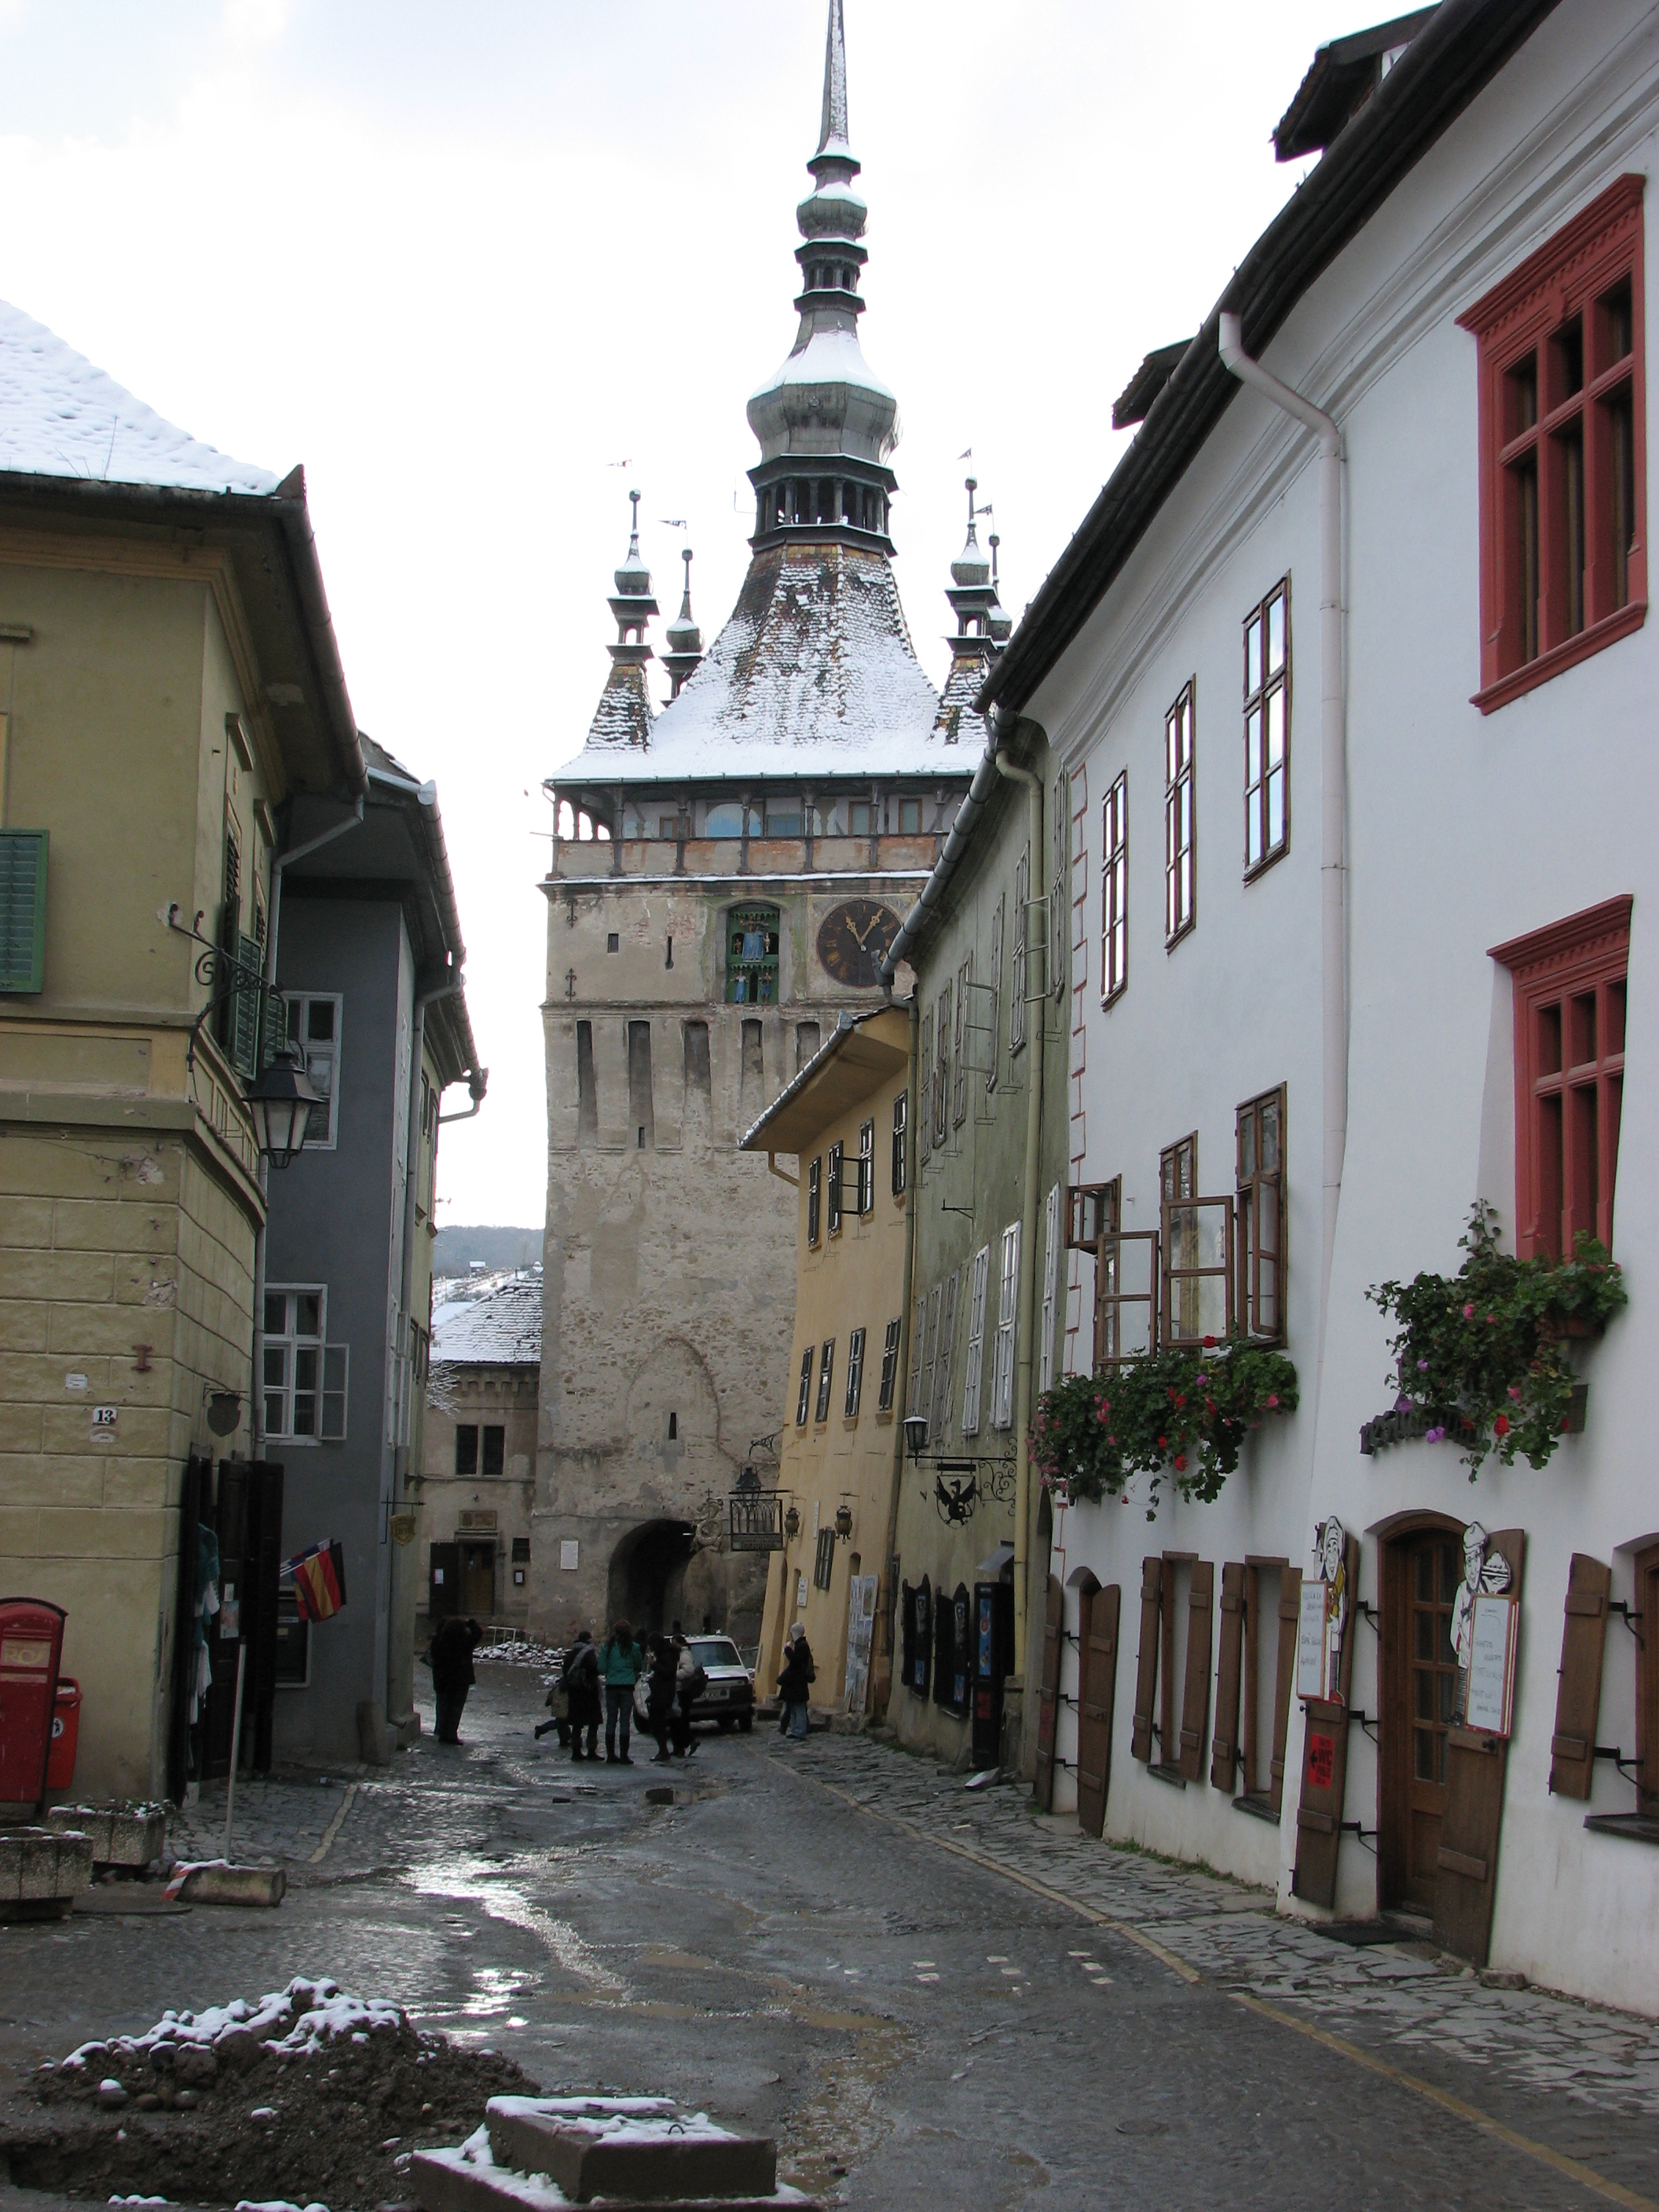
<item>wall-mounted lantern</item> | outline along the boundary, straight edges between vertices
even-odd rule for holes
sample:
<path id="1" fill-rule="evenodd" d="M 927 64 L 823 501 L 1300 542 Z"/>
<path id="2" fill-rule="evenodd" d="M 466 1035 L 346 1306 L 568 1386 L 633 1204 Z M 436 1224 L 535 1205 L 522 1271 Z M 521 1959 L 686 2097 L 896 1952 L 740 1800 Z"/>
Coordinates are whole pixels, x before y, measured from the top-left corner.
<path id="1" fill-rule="evenodd" d="M 791 1542 L 799 1535 L 801 1525 L 800 1513 L 793 1503 L 787 1510 L 784 1519 L 784 1528 L 786 1536 Z"/>
<path id="2" fill-rule="evenodd" d="M 838 1539 L 844 1541 L 849 1540 L 852 1532 L 854 1517 L 850 1506 L 844 1502 L 838 1506 L 835 1516 L 835 1531 Z"/>
<path id="3" fill-rule="evenodd" d="M 907 1415 L 903 1425 L 906 1446 L 914 1462 L 926 1446 L 928 1435 L 928 1424 L 926 1415 Z"/>
<path id="4" fill-rule="evenodd" d="M 311 1106 L 324 1103 L 306 1073 L 297 1048 L 285 1045 L 248 1087 L 246 1095 L 259 1151 L 276 1170 L 285 1169 L 304 1147 Z"/>

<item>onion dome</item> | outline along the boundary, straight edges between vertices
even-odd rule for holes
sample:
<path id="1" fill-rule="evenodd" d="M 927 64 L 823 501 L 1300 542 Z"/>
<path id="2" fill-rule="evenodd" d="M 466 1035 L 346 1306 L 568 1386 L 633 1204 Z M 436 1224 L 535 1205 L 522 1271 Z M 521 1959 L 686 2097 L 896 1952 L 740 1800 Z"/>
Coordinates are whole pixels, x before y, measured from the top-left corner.
<path id="1" fill-rule="evenodd" d="M 616 593 L 607 603 L 617 624 L 617 641 L 606 647 L 613 663 L 588 733 L 588 744 L 611 747 L 648 745 L 653 713 L 646 676 L 646 665 L 653 655 L 645 636 L 648 619 L 660 611 L 652 594 L 651 576 L 640 552 L 637 513 L 641 495 L 636 489 L 629 494 L 634 511 L 627 556 L 614 574 Z"/>
<path id="2" fill-rule="evenodd" d="M 693 617 L 690 592 L 690 575 L 693 553 L 688 547 L 681 553 L 685 570 L 684 592 L 678 618 L 669 625 L 666 633 L 667 651 L 662 655 L 663 665 L 671 677 L 671 700 L 678 697 L 684 684 L 701 663 L 702 653 L 702 633 Z"/>

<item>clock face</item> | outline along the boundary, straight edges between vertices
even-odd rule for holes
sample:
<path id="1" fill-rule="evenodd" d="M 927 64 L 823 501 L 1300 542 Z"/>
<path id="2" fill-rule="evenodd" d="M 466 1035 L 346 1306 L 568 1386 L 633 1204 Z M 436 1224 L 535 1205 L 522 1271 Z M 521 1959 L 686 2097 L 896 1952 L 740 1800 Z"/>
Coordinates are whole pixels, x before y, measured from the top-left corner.
<path id="1" fill-rule="evenodd" d="M 878 983 L 880 965 L 902 927 L 899 917 L 881 902 L 860 896 L 836 906 L 823 919 L 817 934 L 817 952 L 822 965 L 832 979 L 848 988 L 867 988 Z"/>

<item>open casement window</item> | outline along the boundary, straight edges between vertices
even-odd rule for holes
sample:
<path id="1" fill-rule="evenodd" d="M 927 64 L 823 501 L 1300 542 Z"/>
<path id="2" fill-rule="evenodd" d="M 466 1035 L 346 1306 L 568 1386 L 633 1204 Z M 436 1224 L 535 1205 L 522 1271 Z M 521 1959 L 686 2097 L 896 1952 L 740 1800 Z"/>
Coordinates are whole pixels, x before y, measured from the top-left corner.
<path id="1" fill-rule="evenodd" d="M 953 1351 L 962 1270 L 957 1268 L 944 1279 L 933 1394 L 927 1413 L 930 1440 L 943 1438 L 949 1430 L 952 1409 L 951 1391 Z"/>
<path id="2" fill-rule="evenodd" d="M 1640 626 L 1646 611 L 1643 177 L 1625 175 L 1458 319 L 1478 343 L 1482 686 L 1474 702 L 1487 713 Z"/>
<path id="3" fill-rule="evenodd" d="M 999 896 L 992 915 L 989 992 L 986 1014 L 989 1032 L 989 1047 L 985 1083 L 987 1092 L 996 1090 L 1000 1070 L 1000 1050 L 1002 989 L 1002 975 L 1006 902 L 1005 894 Z"/>
<path id="4" fill-rule="evenodd" d="M 1571 1256 L 1577 1235 L 1587 1231 L 1612 1247 L 1614 1188 L 1621 1117 L 1631 901 L 1626 896 L 1492 950 L 1491 957 L 1512 972 L 1514 989 L 1516 1161 L 1516 1249 L 1518 1256 Z"/>
<path id="5" fill-rule="evenodd" d="M 1063 999 L 1066 983 L 1069 904 L 1067 898 L 1069 836 L 1070 832 L 1069 774 L 1063 769 L 1058 773 L 1051 802 L 1050 825 L 1050 876 L 1048 915 L 1047 982 L 1049 992 L 1057 1000 Z"/>
<path id="6" fill-rule="evenodd" d="M 951 1115 L 952 1126 L 960 1127 L 966 1119 L 968 1091 L 968 1040 L 963 1029 L 969 1018 L 969 998 L 973 975 L 973 962 L 971 954 L 962 962 L 957 973 L 953 1042 L 954 1071 Z"/>
<path id="7" fill-rule="evenodd" d="M 943 1291 L 943 1282 L 934 1285 L 924 1302 L 924 1318 L 921 1336 L 921 1366 L 920 1394 L 915 1411 L 927 1419 L 931 1427 Z"/>
<path id="8" fill-rule="evenodd" d="M 894 1405 L 899 1359 L 902 1325 L 900 1318 L 894 1318 L 886 1322 L 880 1377 L 878 1406 L 878 1413 L 890 1413 Z"/>
<path id="9" fill-rule="evenodd" d="M 1290 587 L 1287 577 L 1247 617 L 1244 626 L 1245 829 L 1245 873 L 1247 879 L 1277 860 L 1288 848 L 1291 696 Z"/>
<path id="10" fill-rule="evenodd" d="M 810 1162 L 807 1173 L 807 1242 L 809 1248 L 817 1248 L 820 1240 L 823 1158 L 819 1155 Z"/>
<path id="11" fill-rule="evenodd" d="M 1044 1234 L 1038 1345 L 1038 1386 L 1041 1392 L 1048 1390 L 1054 1380 L 1054 1340 L 1056 1301 L 1056 1283 L 1060 1243 L 1061 1185 L 1053 1186 L 1045 1202 Z"/>
<path id="12" fill-rule="evenodd" d="M 1199 1346 L 1207 1337 L 1221 1340 L 1231 1334 L 1234 1323 L 1234 1210 L 1232 1196 L 1205 1197 L 1196 1193 L 1196 1135 L 1167 1149 L 1161 1157 L 1161 1343 L 1166 1347 Z"/>
<path id="13" fill-rule="evenodd" d="M 948 1137 L 951 1104 L 951 991 L 948 982 L 938 998 L 935 1026 L 935 1056 L 933 1091 L 933 1140 L 935 1147 L 944 1146 Z"/>
<path id="14" fill-rule="evenodd" d="M 1195 918 L 1195 837 L 1194 780 L 1195 678 L 1189 681 L 1166 715 L 1165 854 L 1165 947 L 1171 947 L 1193 927 Z"/>
<path id="15" fill-rule="evenodd" d="M 927 1299 L 925 1294 L 914 1302 L 905 1411 L 907 1419 L 918 1415 L 921 1409 Z"/>
<path id="16" fill-rule="evenodd" d="M 1549 1779 L 1551 1792 L 1582 1801 L 1590 1798 L 1612 1575 L 1610 1565 L 1587 1555 L 1574 1553 L 1570 1560 Z M 1638 1745 L 1644 1741 L 1638 1699 Z M 1638 1677 L 1643 1647 L 1638 1647 Z M 1639 1601 L 1641 1577 L 1638 1567 L 1638 1583 Z"/>
<path id="17" fill-rule="evenodd" d="M 796 1422 L 797 1426 L 805 1426 L 811 1402 L 815 1346 L 808 1346 L 801 1354 Z"/>
<path id="18" fill-rule="evenodd" d="M 984 1336 L 990 1253 L 989 1244 L 981 1248 L 970 1263 L 969 1320 L 961 1431 L 964 1438 L 977 1435 L 981 1426 L 984 1353 Z"/>
<path id="19" fill-rule="evenodd" d="M 850 1332 L 848 1340 L 848 1361 L 843 1410 L 845 1418 L 856 1420 L 860 1407 L 866 1331 L 861 1327 Z"/>
<path id="20" fill-rule="evenodd" d="M 1109 1182 L 1073 1188 L 1067 1194 L 1066 1246 L 1092 1251 L 1095 1260 L 1093 1358 L 1096 1369 L 1109 1368 L 1157 1350 L 1161 1283 L 1158 1231 L 1124 1231 L 1121 1230 L 1121 1178 Z"/>
<path id="21" fill-rule="evenodd" d="M 307 1119 L 306 1142 L 307 1150 L 326 1149 L 337 1144 L 338 1068 L 343 1020 L 343 997 L 339 994 L 286 994 L 286 1042 L 300 1049 L 307 1074 L 322 1101 L 311 1108 Z"/>
<path id="22" fill-rule="evenodd" d="M 1102 936 L 1102 1001 L 1109 1005 L 1126 988 L 1127 978 L 1127 811 L 1126 769 L 1114 781 L 1103 803 Z"/>
<path id="23" fill-rule="evenodd" d="M 828 1148 L 827 1233 L 832 1236 L 839 1233 L 842 1224 L 842 1165 L 844 1147 L 840 1141 Z"/>
<path id="24" fill-rule="evenodd" d="M 1016 862 L 1013 912 L 1013 929 L 1009 1019 L 1010 1056 L 1024 1047 L 1027 1023 L 1028 928 L 1031 867 L 1031 854 L 1028 845 Z"/>
<path id="25" fill-rule="evenodd" d="M 1006 1430 L 1013 1425 L 1018 1287 L 1021 1224 L 1017 1221 L 1006 1226 L 1001 1236 L 999 1295 L 999 1316 L 994 1360 L 992 1425 Z"/>
<path id="26" fill-rule="evenodd" d="M 867 1217 L 873 1210 L 874 1165 L 874 1121 L 869 1120 L 861 1124 L 857 1164 L 856 1212 L 860 1218 Z"/>
<path id="27" fill-rule="evenodd" d="M 817 1391 L 814 1416 L 816 1423 L 826 1422 L 829 1415 L 833 1367 L 835 1339 L 824 1340 L 820 1351 Z"/>
<path id="28" fill-rule="evenodd" d="M 907 1188 L 908 1175 L 907 1140 L 908 1091 L 901 1091 L 894 1100 L 892 1115 L 890 1182 L 892 1196 L 902 1197 Z"/>
<path id="29" fill-rule="evenodd" d="M 921 1158 L 925 1160 L 930 1152 L 933 1141 L 933 1016 L 930 1011 L 922 1018 L 918 1060 L 918 1115 L 917 1136 Z"/>
<path id="30" fill-rule="evenodd" d="M 1236 1123 L 1237 1200 L 1237 1246 L 1239 1266 L 1237 1311 L 1245 1334 L 1262 1343 L 1282 1343 L 1285 1333 L 1285 1090 L 1282 1085 L 1237 1108 Z"/>

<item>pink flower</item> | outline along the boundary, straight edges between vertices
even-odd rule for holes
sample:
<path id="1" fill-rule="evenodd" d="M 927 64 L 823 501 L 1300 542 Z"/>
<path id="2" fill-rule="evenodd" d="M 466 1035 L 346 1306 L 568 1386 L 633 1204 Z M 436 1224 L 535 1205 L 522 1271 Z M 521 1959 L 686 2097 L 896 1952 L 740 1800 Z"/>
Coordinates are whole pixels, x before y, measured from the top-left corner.
<path id="1" fill-rule="evenodd" d="M 1404 1394 L 1401 1394 L 1396 1399 L 1395 1409 L 1397 1413 L 1404 1414 L 1411 1409 L 1412 1404 L 1411 1399 Z"/>
<path id="2" fill-rule="evenodd" d="M 1508 1389 L 1508 1394 L 1511 1400 L 1519 1402 L 1522 1394 L 1519 1386 L 1510 1385 Z"/>
<path id="3" fill-rule="evenodd" d="M 1444 1426 L 1436 1425 L 1426 1429 L 1425 1432 L 1425 1441 L 1437 1442 L 1443 1440 L 1446 1433 Z"/>
<path id="4" fill-rule="evenodd" d="M 1489 1313 L 1486 1318 L 1489 1325 L 1496 1325 L 1497 1318 L 1495 1313 Z"/>
<path id="5" fill-rule="evenodd" d="M 1196 1387 L 1202 1388 L 1207 1384 L 1208 1377 L 1206 1374 L 1201 1372 L 1195 1375 L 1194 1382 Z"/>
<path id="6" fill-rule="evenodd" d="M 1416 1363 L 1419 1372 L 1427 1372 L 1431 1363 L 1425 1359 L 1420 1359 Z"/>
<path id="7" fill-rule="evenodd" d="M 1276 1394 L 1272 1394 L 1266 1398 L 1265 1404 L 1268 1409 L 1278 1409 L 1279 1400 Z"/>
<path id="8" fill-rule="evenodd" d="M 1473 1303 L 1466 1303 L 1462 1309 L 1462 1316 L 1466 1321 L 1474 1319 L 1474 1309 Z"/>

